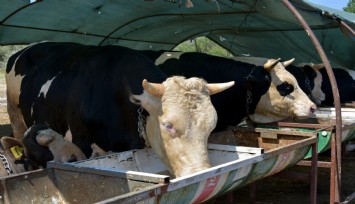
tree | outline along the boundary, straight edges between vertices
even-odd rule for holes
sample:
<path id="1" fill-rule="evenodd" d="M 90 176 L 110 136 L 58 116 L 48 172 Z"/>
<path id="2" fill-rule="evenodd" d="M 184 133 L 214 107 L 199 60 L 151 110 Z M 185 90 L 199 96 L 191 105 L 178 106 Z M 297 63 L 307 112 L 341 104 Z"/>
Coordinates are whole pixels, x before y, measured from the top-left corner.
<path id="1" fill-rule="evenodd" d="M 26 46 L 22 45 L 11 45 L 7 46 L 0 46 L 0 69 L 5 69 L 8 58 L 13 54 L 21 49 L 22 49 Z"/>
<path id="2" fill-rule="evenodd" d="M 206 53 L 212 55 L 226 57 L 231 57 L 232 55 L 231 53 L 217 44 L 205 37 L 199 37 L 183 42 L 173 49 L 174 51 L 189 52 L 197 52 Z"/>
<path id="3" fill-rule="evenodd" d="M 342 8 L 344 9 L 344 11 L 351 13 L 355 13 L 355 0 L 349 0 L 348 5 L 347 3 L 347 7 Z"/>

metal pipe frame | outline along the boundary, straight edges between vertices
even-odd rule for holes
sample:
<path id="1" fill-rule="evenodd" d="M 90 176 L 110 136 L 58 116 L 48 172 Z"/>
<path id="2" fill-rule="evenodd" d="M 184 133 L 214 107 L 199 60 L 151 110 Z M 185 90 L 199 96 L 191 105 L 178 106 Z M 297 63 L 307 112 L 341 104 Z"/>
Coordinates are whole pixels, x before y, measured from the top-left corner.
<path id="1" fill-rule="evenodd" d="M 318 169 L 317 162 L 318 164 L 318 142 L 317 142 L 313 144 L 312 145 L 312 154 L 311 167 L 311 171 L 310 184 L 311 182 L 310 191 L 310 203 L 312 204 L 316 204 L 317 202 L 317 183 L 318 179 L 317 175 Z"/>
<path id="2" fill-rule="evenodd" d="M 341 156 L 342 130 L 341 107 L 339 93 L 335 77 L 332 68 L 326 55 L 323 49 L 318 40 L 309 26 L 302 16 L 288 0 L 281 0 L 286 6 L 293 14 L 300 23 L 309 36 L 325 66 L 331 84 L 334 101 L 335 110 L 336 116 L 335 134 L 334 141 L 334 147 L 332 144 L 332 151 L 334 154 L 332 153 L 332 161 L 334 160 L 334 163 L 332 162 L 331 174 L 333 177 L 331 176 L 331 181 L 332 185 L 330 194 L 335 196 L 330 197 L 330 203 L 340 203 L 341 187 Z"/>

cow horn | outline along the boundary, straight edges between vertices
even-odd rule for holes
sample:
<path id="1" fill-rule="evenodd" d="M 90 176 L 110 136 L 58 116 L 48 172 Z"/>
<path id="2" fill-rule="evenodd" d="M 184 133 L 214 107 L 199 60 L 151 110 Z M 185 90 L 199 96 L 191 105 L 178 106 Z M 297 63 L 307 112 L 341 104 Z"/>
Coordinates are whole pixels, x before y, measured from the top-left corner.
<path id="1" fill-rule="evenodd" d="M 155 96 L 158 97 L 162 97 L 164 93 L 165 89 L 163 85 L 158 83 L 152 83 L 148 82 L 145 78 L 142 83 L 142 86 L 144 90 L 150 94 Z"/>
<path id="2" fill-rule="evenodd" d="M 284 62 L 281 62 L 284 67 L 286 67 L 293 63 L 293 61 L 296 59 L 293 58 L 289 60 Z"/>
<path id="3" fill-rule="evenodd" d="M 211 83 L 207 84 L 207 87 L 210 93 L 210 95 L 212 95 L 223 91 L 233 86 L 236 83 L 233 81 L 229 81 L 231 82 L 221 83 Z"/>
<path id="4" fill-rule="evenodd" d="M 267 61 L 264 65 L 264 69 L 267 71 L 271 71 L 276 65 L 279 61 L 280 63 L 281 58 L 279 58 L 276 60 L 271 59 Z"/>
<path id="5" fill-rule="evenodd" d="M 318 64 L 315 64 L 311 67 L 317 70 L 319 70 L 325 67 L 326 66 L 322 63 Z"/>

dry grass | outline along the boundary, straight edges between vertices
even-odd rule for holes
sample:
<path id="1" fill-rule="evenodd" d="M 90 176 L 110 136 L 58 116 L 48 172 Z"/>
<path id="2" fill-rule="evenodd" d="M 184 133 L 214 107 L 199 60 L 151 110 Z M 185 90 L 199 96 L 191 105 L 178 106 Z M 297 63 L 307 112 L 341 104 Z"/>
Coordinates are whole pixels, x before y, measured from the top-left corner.
<path id="1" fill-rule="evenodd" d="M 6 99 L 6 87 L 5 78 L 4 74 L 6 72 L 2 69 L 0 69 L 0 124 L 2 125 L 11 123 L 9 121 L 9 120 L 6 107 L 7 104 Z"/>

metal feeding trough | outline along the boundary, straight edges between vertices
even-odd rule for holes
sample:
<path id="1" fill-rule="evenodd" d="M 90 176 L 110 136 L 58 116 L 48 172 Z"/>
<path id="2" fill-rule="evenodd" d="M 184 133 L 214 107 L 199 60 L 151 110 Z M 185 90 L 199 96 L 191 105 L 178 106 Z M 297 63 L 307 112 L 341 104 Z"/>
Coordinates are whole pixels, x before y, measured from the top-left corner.
<path id="1" fill-rule="evenodd" d="M 228 191 L 244 181 L 249 172 L 252 164 L 262 161 L 263 148 L 238 147 L 234 146 L 209 144 L 209 155 L 210 161 L 213 167 L 190 175 L 174 179 L 170 179 L 167 190 L 161 197 L 155 197 L 155 199 L 159 199 L 160 203 L 185 203 L 200 202 L 208 199 L 219 193 Z M 67 164 L 72 166 L 94 168 L 102 170 L 114 171 L 119 170 L 131 170 L 146 173 L 169 175 L 167 169 L 150 147 L 142 150 L 135 150 L 113 154 L 93 159 Z"/>
<path id="2" fill-rule="evenodd" d="M 341 108 L 342 122 L 343 126 L 342 131 L 342 142 L 345 143 L 351 140 L 355 139 L 355 108 Z M 331 108 L 322 107 L 324 108 L 319 108 L 317 112 L 313 117 L 311 122 L 326 126 L 335 126 L 335 117 L 336 119 L 335 112 L 335 108 L 329 107 Z M 324 129 L 324 130 L 319 132 L 318 151 L 318 153 L 320 153 L 330 149 L 331 145 L 331 138 L 332 132 L 333 131 Z M 309 152 L 306 156 L 305 158 L 309 158 L 311 157 L 311 153 Z"/>
<path id="3" fill-rule="evenodd" d="M 260 179 L 279 172 L 299 162 L 309 150 L 311 146 L 315 146 L 317 140 L 315 132 L 306 132 L 303 136 L 286 135 L 278 130 L 270 132 L 260 132 L 256 129 L 251 132 L 238 130 L 222 132 L 213 136 L 216 140 L 214 144 L 209 143 L 209 156 L 212 167 L 183 177 L 172 178 L 164 165 L 150 148 L 116 153 L 97 158 L 71 163 L 48 162 L 48 169 L 34 171 L 1 178 L 0 191 L 0 203 L 111 203 L 183 203 L 200 203 Z M 242 146 L 229 145 L 232 140 Z"/>
<path id="4" fill-rule="evenodd" d="M 10 204 L 35 203 L 51 203 L 55 204 L 76 203 L 96 203 L 94 202 L 109 203 L 118 200 L 123 203 L 135 203 L 142 200 L 146 200 L 153 196 L 157 196 L 166 190 L 167 183 L 169 180 L 168 176 L 142 174 L 138 172 L 113 171 L 102 171 L 90 168 L 78 168 L 74 166 L 50 162 L 50 168 L 39 170 L 1 178 L 0 193 L 1 196 L 0 203 Z"/>
<path id="5" fill-rule="evenodd" d="M 309 150 L 312 144 L 315 144 L 317 140 L 316 136 L 311 135 L 308 137 L 300 137 L 292 139 L 288 143 L 276 144 L 277 138 L 272 139 L 273 146 L 264 153 L 264 148 L 253 146 L 249 147 L 217 144 L 209 144 L 209 156 L 212 167 L 202 171 L 182 177 L 170 179 L 166 191 L 158 195 L 152 195 L 150 199 L 146 199 L 143 203 L 198 203 L 206 201 L 212 198 L 235 189 L 264 177 L 277 173 L 286 168 L 295 164 L 301 160 Z M 169 175 L 167 169 L 152 150 L 148 148 L 147 149 L 127 151 L 128 152 L 117 153 L 97 158 L 71 163 L 63 164 L 79 168 L 90 168 L 102 171 L 114 172 L 123 170 L 140 172 L 143 174 L 150 174 Z M 227 135 L 226 131 L 221 135 Z"/>

